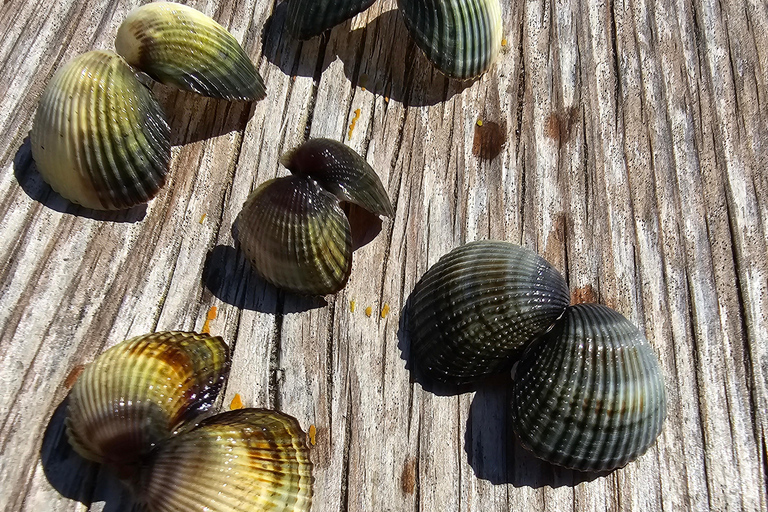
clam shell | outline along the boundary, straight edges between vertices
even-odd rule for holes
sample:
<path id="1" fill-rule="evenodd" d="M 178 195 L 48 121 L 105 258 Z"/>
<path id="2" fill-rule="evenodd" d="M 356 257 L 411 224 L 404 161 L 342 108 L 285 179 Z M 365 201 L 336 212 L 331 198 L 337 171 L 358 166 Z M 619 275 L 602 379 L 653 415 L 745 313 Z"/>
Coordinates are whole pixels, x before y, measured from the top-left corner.
<path id="1" fill-rule="evenodd" d="M 308 511 L 311 505 L 313 477 L 305 435 L 295 418 L 273 411 L 258 409 L 242 409 L 223 413 L 204 420 L 196 428 L 180 434 L 161 444 L 149 458 L 144 472 L 135 486 L 135 493 L 153 512 L 174 512 L 194 510 L 216 512 L 293 511 Z"/>
<path id="2" fill-rule="evenodd" d="M 154 2 L 133 9 L 119 28 L 115 43 L 116 50 L 126 61 L 160 82 L 207 96 L 232 100 L 260 100 L 266 96 L 264 82 L 247 55 L 234 37 L 223 27 L 207 16 L 192 8 L 181 4 L 165 2 Z"/>
<path id="3" fill-rule="evenodd" d="M 489 69 L 495 60 L 501 47 L 502 35 L 502 21 L 499 0 L 397 0 L 400 10 L 404 16 L 406 26 L 419 47 L 436 68 L 449 77 L 467 79 L 481 75 Z"/>
<path id="4" fill-rule="evenodd" d="M 331 139 L 317 138 L 308 141 L 282 157 L 280 162 L 294 174 L 313 178 L 326 190 L 341 199 L 358 205 L 373 213 L 381 216 L 392 217 L 394 212 L 389 198 L 378 176 L 364 158 L 351 148 L 337 141 Z"/>
<path id="5" fill-rule="evenodd" d="M 178 332 L 159 332 L 129 339 L 107 350 L 85 369 L 70 392 L 66 425 L 69 442 L 80 455 L 95 462 L 112 464 L 120 470 L 139 464 L 141 458 L 157 443 L 171 435 L 177 427 L 207 410 L 211 407 L 229 371 L 228 348 L 220 338 L 202 334 Z"/>
<path id="6" fill-rule="evenodd" d="M 89 208 L 104 210 L 122 209 L 149 201 L 164 184 L 170 159 L 170 130 L 163 111 L 149 90 L 139 82 L 131 68 L 115 53 L 103 51 L 91 51 L 75 58 L 59 69 L 46 87 L 40 100 L 31 133 L 32 155 L 43 178 L 54 190 L 70 201 Z"/>
<path id="7" fill-rule="evenodd" d="M 663 377 L 656 356 L 642 333 L 618 312 L 601 305 L 583 304 L 567 308 L 565 316 L 555 329 L 525 353 L 516 370 L 511 408 L 512 426 L 522 444 L 537 456 L 555 464 L 586 471 L 602 471 L 621 467 L 643 454 L 653 443 L 659 434 L 666 415 L 666 397 Z"/>
<path id="8" fill-rule="evenodd" d="M 294 37 L 302 40 L 306 40 L 316 36 L 365 10 L 373 4 L 376 0 L 289 0 L 287 11 L 287 28 Z"/>
<path id="9" fill-rule="evenodd" d="M 529 343 L 547 331 L 563 313 L 569 302 L 569 293 L 564 279 L 556 269 L 532 251 L 510 243 L 495 241 L 481 241 L 465 244 L 442 257 L 419 281 L 410 296 L 407 308 L 407 327 L 410 338 L 412 361 L 424 376 L 455 384 L 465 384 L 508 369 Z"/>
<path id="10" fill-rule="evenodd" d="M 338 198 L 324 190 L 312 179 L 299 176 L 290 176 L 269 181 L 258 188 L 247 200 L 237 219 L 237 235 L 243 251 L 259 274 L 277 287 L 307 295 L 323 295 L 336 292 L 345 285 L 351 270 L 352 256 L 352 241 L 349 221 L 340 207 Z"/>

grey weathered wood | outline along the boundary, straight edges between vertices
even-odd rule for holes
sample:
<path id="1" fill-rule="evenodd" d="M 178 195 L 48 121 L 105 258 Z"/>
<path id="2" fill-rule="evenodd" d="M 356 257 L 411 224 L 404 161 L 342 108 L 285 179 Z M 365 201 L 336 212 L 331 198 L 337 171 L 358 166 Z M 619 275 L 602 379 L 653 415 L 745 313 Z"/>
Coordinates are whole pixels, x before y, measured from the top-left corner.
<path id="1" fill-rule="evenodd" d="M 36 171 L 25 142 L 39 95 L 53 72 L 65 61 L 91 48 L 110 48 L 118 25 L 137 1 L 9 0 L 0 12 L 0 212 L 0 471 L 0 508 L 7 510 L 128 510 L 131 499 L 97 467 L 78 463 L 61 436 L 62 402 L 70 371 L 126 337 L 163 329 L 201 329 L 210 305 L 220 309 L 211 329 L 234 347 L 233 371 L 222 403 L 241 393 L 247 406 L 274 406 L 317 428 L 315 511 L 604 510 L 766 510 L 768 420 L 768 247 L 768 5 L 763 1 L 502 2 L 507 45 L 492 71 L 472 84 L 449 81 L 433 70 L 408 37 L 392 0 L 386 0 L 322 38 L 299 44 L 282 31 L 285 6 L 261 0 L 191 2 L 229 28 L 258 64 L 270 91 L 267 99 L 254 105 L 220 102 L 154 86 L 169 113 L 175 145 L 169 185 L 147 207 L 109 215 L 80 210 L 49 190 Z M 657 444 L 639 460 L 606 476 L 583 475 L 538 462 L 515 442 L 505 422 L 507 393 L 503 381 L 472 393 L 445 396 L 421 388 L 406 370 L 407 339 L 398 333 L 402 309 L 417 279 L 442 255 L 463 242 L 484 238 L 508 239 L 539 251 L 566 274 L 575 300 L 598 300 L 616 308 L 644 328 L 662 363 L 669 393 L 669 417 Z M 380 175 L 397 209 L 376 239 L 356 252 L 349 286 L 326 303 L 281 293 L 257 279 L 233 245 L 231 226 L 245 198 L 257 184 L 286 172 L 276 163 L 280 154 L 309 136 L 338 138 L 364 154 Z M 477 119 L 503 126 L 507 142 L 491 162 L 472 154 Z M 350 139 L 347 132 L 358 108 L 361 114 Z M 392 311 L 385 319 L 379 313 L 386 303 Z"/>

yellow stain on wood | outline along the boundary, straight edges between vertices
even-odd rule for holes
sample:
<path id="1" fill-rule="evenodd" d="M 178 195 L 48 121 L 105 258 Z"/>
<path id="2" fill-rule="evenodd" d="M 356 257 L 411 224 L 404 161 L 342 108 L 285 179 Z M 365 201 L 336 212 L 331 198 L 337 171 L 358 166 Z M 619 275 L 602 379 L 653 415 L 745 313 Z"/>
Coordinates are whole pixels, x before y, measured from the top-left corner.
<path id="1" fill-rule="evenodd" d="M 371 317 L 373 311 L 371 306 L 368 306 L 365 311 L 365 313 L 367 317 Z"/>
<path id="2" fill-rule="evenodd" d="M 316 425 L 310 425 L 309 430 L 309 441 L 312 446 L 316 446 L 316 438 L 317 430 L 315 426 Z"/>
<path id="3" fill-rule="evenodd" d="M 385 103 L 389 103 L 390 99 L 388 96 L 385 96 L 384 99 Z"/>
<path id="4" fill-rule="evenodd" d="M 206 218 L 207 214 L 205 212 L 201 217 L 199 221 L 199 224 L 203 224 Z"/>
<path id="5" fill-rule="evenodd" d="M 483 126 L 483 122 L 482 119 L 478 119 L 477 122 L 477 126 L 481 127 Z"/>
<path id="6" fill-rule="evenodd" d="M 349 132 L 348 137 L 350 141 L 355 128 L 356 124 L 359 119 L 361 115 L 361 109 L 356 109 L 355 111 L 355 115 L 352 120 L 349 128 Z"/>
<path id="7" fill-rule="evenodd" d="M 210 334 L 210 322 L 216 318 L 217 314 L 217 306 L 212 306 L 208 311 L 207 315 L 206 320 L 202 328 L 202 333 L 206 334 Z"/>
<path id="8" fill-rule="evenodd" d="M 241 397 L 241 396 L 238 392 L 233 398 L 230 404 L 230 410 L 234 410 L 243 409 L 244 407 Z"/>
<path id="9" fill-rule="evenodd" d="M 350 312 L 354 313 L 356 308 L 356 301 L 353 299 L 354 300 L 350 300 Z"/>
<path id="10" fill-rule="evenodd" d="M 501 44 L 502 47 L 506 47 L 508 43 L 506 39 L 502 39 Z"/>
<path id="11" fill-rule="evenodd" d="M 382 319 L 386 318 L 390 311 L 390 306 L 387 304 L 389 303 L 385 303 L 381 311 L 381 317 Z"/>

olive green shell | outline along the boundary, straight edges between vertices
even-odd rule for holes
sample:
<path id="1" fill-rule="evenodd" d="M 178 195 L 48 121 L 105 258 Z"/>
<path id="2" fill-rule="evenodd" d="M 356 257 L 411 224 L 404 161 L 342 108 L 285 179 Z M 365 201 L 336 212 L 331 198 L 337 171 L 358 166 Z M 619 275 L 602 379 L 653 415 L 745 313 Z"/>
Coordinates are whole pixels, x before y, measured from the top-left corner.
<path id="1" fill-rule="evenodd" d="M 293 36 L 302 40 L 306 40 L 316 36 L 365 10 L 373 4 L 376 0 L 288 0 L 287 25 L 288 29 Z"/>
<path id="2" fill-rule="evenodd" d="M 138 7 L 131 12 L 119 28 L 115 43 L 116 50 L 131 64 L 160 82 L 207 96 L 232 100 L 261 100 L 267 95 L 263 80 L 245 52 L 234 37 L 223 27 L 207 16 L 192 8 L 181 4 L 165 2 L 154 2 Z"/>
<path id="3" fill-rule="evenodd" d="M 416 43 L 435 67 L 447 76 L 460 79 L 467 79 L 481 75 L 490 68 L 500 51 L 502 38 L 502 21 L 499 0 L 398 0 L 398 5 L 404 17 L 406 26 Z"/>
<path id="4" fill-rule="evenodd" d="M 139 464 L 152 447 L 169 436 L 182 424 L 196 417 L 211 407 L 229 371 L 228 348 L 220 338 L 204 334 L 177 332 L 159 332 L 129 339 L 107 350 L 85 369 L 70 392 L 66 425 L 69 442 L 80 455 L 95 462 L 110 464 L 120 469 Z"/>
<path id="5" fill-rule="evenodd" d="M 57 192 L 70 201 L 89 208 L 104 210 L 124 209 L 150 200 L 165 183 L 170 159 L 170 130 L 163 111 L 149 90 L 139 82 L 131 68 L 115 53 L 103 51 L 92 51 L 74 58 L 58 70 L 46 87 L 40 100 L 31 133 L 31 150 L 38 169 L 45 181 Z"/>
<path id="6" fill-rule="evenodd" d="M 152 453 L 134 490 L 135 494 L 155 512 L 203 511 L 216 512 L 263 512 L 284 511 L 307 512 L 311 505 L 313 477 L 305 435 L 294 418 L 278 412 L 259 409 L 243 409 L 226 412 L 206 419 L 193 429 L 175 436 L 161 445 Z"/>
<path id="7" fill-rule="evenodd" d="M 666 396 L 663 376 L 657 358 L 648 342 L 639 330 L 619 313 L 605 306 L 592 304 L 582 304 L 568 308 L 564 317 L 552 331 L 525 353 L 516 370 L 511 407 L 512 427 L 523 445 L 539 457 L 552 463 L 583 471 L 602 471 L 621 467 L 643 454 L 654 442 L 661 430 L 666 414 Z"/>
<path id="8" fill-rule="evenodd" d="M 530 343 L 548 330 L 563 313 L 570 300 L 568 288 L 561 274 L 546 261 L 531 251 L 511 243 L 496 241 L 480 241 L 466 244 L 443 256 L 422 278 L 414 288 L 407 305 L 407 327 L 412 361 L 422 376 L 453 384 L 466 384 L 509 369 Z"/>

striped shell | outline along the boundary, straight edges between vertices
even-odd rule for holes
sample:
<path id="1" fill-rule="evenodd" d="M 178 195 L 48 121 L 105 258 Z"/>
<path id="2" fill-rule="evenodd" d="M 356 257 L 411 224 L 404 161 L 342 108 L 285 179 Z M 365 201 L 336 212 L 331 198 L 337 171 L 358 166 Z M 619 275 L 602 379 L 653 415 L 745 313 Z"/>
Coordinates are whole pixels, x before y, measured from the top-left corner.
<path id="1" fill-rule="evenodd" d="M 563 277 L 546 261 L 531 251 L 510 243 L 495 241 L 480 241 L 467 244 L 442 257 L 419 281 L 411 294 L 407 308 L 407 327 L 410 338 L 412 360 L 423 376 L 454 384 L 465 384 L 508 369 L 532 341 L 547 331 L 563 313 L 569 302 L 569 292 Z"/>
<path id="2" fill-rule="evenodd" d="M 404 16 L 407 28 L 419 47 L 436 68 L 449 77 L 467 79 L 481 75 L 490 68 L 500 51 L 502 38 L 502 21 L 499 0 L 397 0 L 400 10 Z"/>
<path id="3" fill-rule="evenodd" d="M 305 435 L 295 418 L 274 411 L 255 409 L 242 409 L 223 413 L 205 420 L 193 429 L 175 436 L 158 447 L 152 454 L 134 488 L 135 495 L 154 512 L 200 511 L 227 512 L 308 511 L 311 505 L 313 476 Z"/>
<path id="4" fill-rule="evenodd" d="M 522 444 L 540 458 L 556 464 L 583 471 L 602 471 L 621 467 L 643 454 L 659 435 L 666 412 L 666 397 L 663 377 L 656 356 L 642 333 L 619 313 L 605 306 L 590 304 L 569 307 L 563 320 L 546 336 L 523 355 L 516 371 L 511 408 L 512 426 Z"/>
<path id="5" fill-rule="evenodd" d="M 70 444 L 84 458 L 130 471 L 153 446 L 169 436 L 184 422 L 194 418 L 211 407 L 229 371 L 228 348 L 220 338 L 202 334 L 175 332 L 160 332 L 132 338 L 107 350 L 85 369 L 70 392 L 66 425 Z"/>
<path id="6" fill-rule="evenodd" d="M 103 51 L 91 51 L 75 58 L 59 69 L 46 87 L 40 100 L 31 133 L 32 155 L 43 178 L 54 190 L 70 201 L 89 208 L 104 210 L 124 209 L 150 200 L 164 184 L 170 159 L 170 130 L 163 111 L 149 90 L 139 82 L 131 68 L 115 53 Z"/>
<path id="7" fill-rule="evenodd" d="M 119 28 L 115 43 L 116 50 L 131 64 L 160 82 L 207 96 L 232 100 L 260 100 L 266 96 L 264 82 L 247 55 L 234 37 L 223 27 L 207 16 L 192 8 L 181 4 L 165 2 L 154 2 L 138 7 L 131 12 Z"/>
<path id="8" fill-rule="evenodd" d="M 298 39 L 306 40 L 316 36 L 365 10 L 373 4 L 376 0 L 288 0 L 287 27 L 291 34 Z"/>

